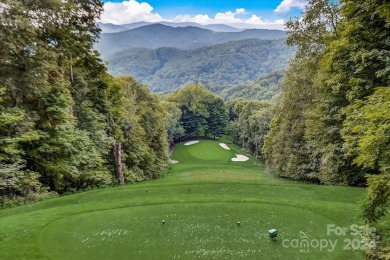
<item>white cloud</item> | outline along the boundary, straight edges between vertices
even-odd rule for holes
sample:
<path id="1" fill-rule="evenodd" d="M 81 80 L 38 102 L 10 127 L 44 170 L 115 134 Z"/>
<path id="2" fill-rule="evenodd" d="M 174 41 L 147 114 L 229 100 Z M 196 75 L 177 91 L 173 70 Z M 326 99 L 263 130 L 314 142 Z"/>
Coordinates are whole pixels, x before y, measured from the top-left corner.
<path id="1" fill-rule="evenodd" d="M 100 21 L 104 23 L 123 24 L 142 21 L 149 22 L 159 22 L 163 21 L 172 22 L 192 22 L 204 25 L 211 24 L 224 24 L 233 26 L 237 28 L 254 28 L 277 29 L 284 29 L 284 20 L 267 21 L 262 19 L 262 17 L 253 14 L 251 15 L 243 8 L 239 8 L 234 11 L 230 11 L 223 13 L 217 13 L 213 18 L 206 14 L 187 15 L 189 14 L 179 15 L 172 19 L 165 19 L 156 12 L 153 12 L 153 7 L 149 4 L 145 2 L 139 2 L 136 0 L 128 0 L 118 3 L 108 2 L 104 4 L 104 13 L 103 13 Z"/>
<path id="2" fill-rule="evenodd" d="M 106 2 L 104 5 L 104 11 L 101 17 L 100 21 L 104 23 L 123 24 L 142 21 L 155 22 L 162 21 L 162 17 L 156 12 L 153 12 L 153 7 L 149 4 L 145 2 L 138 2 L 135 0 L 128 0 L 130 1 L 125 1 L 117 3 L 111 2 Z"/>
<path id="3" fill-rule="evenodd" d="M 179 15 L 175 17 L 172 21 L 177 22 L 195 22 L 201 24 L 209 24 L 213 23 L 213 19 L 211 18 L 206 14 L 200 14 L 192 16 L 190 15 Z"/>
<path id="4" fill-rule="evenodd" d="M 238 8 L 237 10 L 236 8 L 236 13 L 239 14 L 245 14 L 246 12 L 244 8 Z"/>
<path id="5" fill-rule="evenodd" d="M 288 13 L 291 9 L 296 8 L 303 10 L 308 3 L 308 0 L 283 0 L 279 5 L 274 11 L 275 13 L 284 14 Z"/>
<path id="6" fill-rule="evenodd" d="M 246 11 L 245 10 L 241 8 L 242 9 L 237 9 L 234 13 L 230 11 L 229 11 L 225 13 L 217 13 L 214 18 L 214 19 L 217 23 L 218 21 L 221 23 L 234 23 L 239 22 L 242 20 L 239 18 L 235 16 L 241 14 Z"/>
<path id="7" fill-rule="evenodd" d="M 284 29 L 284 20 L 268 21 L 264 20 L 260 17 L 253 14 L 248 17 L 246 12 L 244 8 L 238 8 L 234 12 L 230 11 L 223 13 L 217 13 L 212 19 L 207 15 L 203 14 L 193 15 L 180 15 L 176 17 L 171 21 L 176 22 L 193 22 L 205 25 L 208 24 L 224 24 L 233 26 L 237 28 L 255 28 L 278 29 Z"/>

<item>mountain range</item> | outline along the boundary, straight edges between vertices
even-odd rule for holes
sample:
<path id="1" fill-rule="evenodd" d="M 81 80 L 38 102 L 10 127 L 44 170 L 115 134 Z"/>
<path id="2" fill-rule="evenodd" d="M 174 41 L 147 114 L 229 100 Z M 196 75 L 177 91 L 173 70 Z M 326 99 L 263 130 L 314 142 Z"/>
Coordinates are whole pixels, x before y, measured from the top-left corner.
<path id="1" fill-rule="evenodd" d="M 284 31 L 276 30 L 252 29 L 236 32 L 216 32 L 211 30 L 194 27 L 173 27 L 160 24 L 153 24 L 115 33 L 102 33 L 99 41 L 95 46 L 104 59 L 115 53 L 133 48 L 139 48 L 154 49 L 164 47 L 169 47 L 181 49 L 192 49 L 226 43 L 230 41 L 237 41 L 247 39 L 252 39 L 275 40 L 287 37 Z"/>
<path id="2" fill-rule="evenodd" d="M 222 24 L 216 24 L 202 25 L 197 23 L 191 22 L 183 22 L 179 23 L 169 22 L 163 22 L 155 23 L 147 22 L 141 21 L 143 22 L 137 22 L 126 24 L 117 25 L 110 23 L 105 23 L 97 22 L 98 26 L 102 29 L 102 33 L 115 33 L 124 31 L 141 27 L 154 24 L 160 24 L 176 28 L 179 27 L 194 27 L 211 30 L 217 32 L 238 32 L 246 29 L 241 29 L 233 27 L 228 25 Z"/>
<path id="3" fill-rule="evenodd" d="M 188 84 L 201 83 L 214 92 L 227 99 L 238 97 L 261 99 L 269 99 L 276 95 L 279 90 L 278 86 L 282 79 L 283 71 L 287 66 L 290 58 L 294 55 L 296 49 L 285 45 L 286 32 L 278 30 L 250 29 L 242 30 L 225 25 L 217 25 L 203 26 L 193 23 L 185 23 L 175 24 L 171 23 L 157 24 L 152 24 L 145 22 L 119 25 L 98 23 L 103 31 L 98 42 L 95 47 L 108 64 L 109 72 L 114 75 L 120 75 L 129 74 L 134 76 L 136 80 L 148 85 L 152 91 L 163 93 L 169 92 Z"/>
<path id="4" fill-rule="evenodd" d="M 143 83 L 148 85 L 154 92 L 168 92 L 181 87 L 187 84 L 201 83 L 208 87 L 213 88 L 220 85 L 236 84 L 253 81 L 276 70 L 283 70 L 288 64 L 289 59 L 294 55 L 295 49 L 287 46 L 283 40 L 269 40 L 247 39 L 248 40 L 234 41 L 217 45 L 188 50 L 182 50 L 175 48 L 169 48 L 165 47 L 156 49 L 147 49 L 135 48 L 120 52 L 110 56 L 108 66 L 110 72 L 114 75 L 130 74 Z"/>

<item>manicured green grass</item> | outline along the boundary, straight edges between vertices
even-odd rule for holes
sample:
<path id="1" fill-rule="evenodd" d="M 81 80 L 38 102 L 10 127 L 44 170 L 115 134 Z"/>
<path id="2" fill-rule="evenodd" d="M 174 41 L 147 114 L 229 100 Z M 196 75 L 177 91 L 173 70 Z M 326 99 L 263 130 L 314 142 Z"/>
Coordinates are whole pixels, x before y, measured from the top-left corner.
<path id="1" fill-rule="evenodd" d="M 266 172 L 260 163 L 252 159 L 246 162 L 233 162 L 229 160 L 241 151 L 229 144 L 232 149 L 228 151 L 221 148 L 216 141 L 203 140 L 191 146 L 177 145 L 171 158 L 178 161 L 161 179 L 127 186 L 90 191 L 48 200 L 30 205 L 0 210 L 0 259 L 192 259 L 196 258 L 219 259 L 363 259 L 362 251 L 345 250 L 346 239 L 354 239 L 359 242 L 361 238 L 350 235 L 350 230 L 345 237 L 327 233 L 327 224 L 345 227 L 362 222 L 359 217 L 360 207 L 359 202 L 365 193 L 364 189 L 348 187 L 313 185 L 278 179 Z M 335 249 L 330 252 L 331 246 L 321 249 L 315 243 L 326 240 L 336 244 Z M 308 247 L 296 247 L 291 242 L 297 239 L 301 242 L 305 240 L 314 243 Z M 267 231 L 275 227 L 280 233 L 275 241 L 270 240 Z"/>

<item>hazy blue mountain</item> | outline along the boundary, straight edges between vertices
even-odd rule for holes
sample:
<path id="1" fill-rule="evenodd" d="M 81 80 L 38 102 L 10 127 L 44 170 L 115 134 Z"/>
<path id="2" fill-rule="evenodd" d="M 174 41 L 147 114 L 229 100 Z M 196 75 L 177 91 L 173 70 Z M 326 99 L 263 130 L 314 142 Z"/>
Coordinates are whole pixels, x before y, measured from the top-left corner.
<path id="1" fill-rule="evenodd" d="M 226 43 L 230 41 L 237 41 L 245 39 L 257 39 L 270 40 L 281 39 L 286 36 L 284 31 L 276 30 L 252 29 L 239 32 L 215 32 L 211 30 L 203 29 L 195 27 L 178 27 L 176 28 L 159 24 L 153 24 L 117 33 L 103 33 L 99 42 L 94 46 L 101 54 L 103 58 L 105 58 L 112 54 L 132 48 L 141 48 L 154 49 L 164 47 L 171 47 L 181 49 L 192 49 L 219 44 Z"/>
<path id="2" fill-rule="evenodd" d="M 137 22 L 126 24 L 120 25 L 125 28 L 127 28 L 123 31 L 128 30 L 135 29 L 141 27 L 153 24 L 153 23 L 141 21 L 142 22 Z"/>
<path id="3" fill-rule="evenodd" d="M 219 86 L 236 84 L 253 81 L 276 70 L 282 70 L 287 67 L 289 59 L 294 55 L 296 49 L 286 46 L 283 40 L 266 40 L 250 39 L 248 40 L 234 41 L 218 45 L 189 50 L 181 50 L 176 48 L 140 49 L 142 48 L 131 49 L 114 54 L 108 58 L 109 63 L 108 65 L 110 73 L 114 75 L 127 74 L 131 74 L 138 80 L 146 84 L 155 92 L 167 92 L 191 83 L 202 83 L 208 87 L 215 89 Z M 231 94 L 227 93 L 226 96 Z"/>
<path id="4" fill-rule="evenodd" d="M 246 30 L 244 29 L 239 29 L 228 25 L 220 24 L 212 24 L 208 25 L 200 26 L 199 28 L 209 29 L 210 30 L 218 32 L 238 32 Z"/>
<path id="5" fill-rule="evenodd" d="M 97 24 L 104 33 L 115 33 L 124 31 L 129 30 L 127 27 L 121 25 L 117 25 L 109 23 L 102 23 L 98 22 Z"/>
<path id="6" fill-rule="evenodd" d="M 221 24 L 201 25 L 197 23 L 191 22 L 180 23 L 166 22 L 162 22 L 158 23 L 160 24 L 177 28 L 180 27 L 196 27 L 198 28 L 211 30 L 217 32 L 239 32 L 245 30 L 243 29 L 239 29 L 228 25 L 222 24 Z"/>
<path id="7" fill-rule="evenodd" d="M 173 27 L 175 28 L 180 27 L 195 27 L 205 29 L 207 29 L 218 32 L 237 32 L 245 30 L 246 29 L 239 29 L 228 25 L 222 24 L 218 24 L 202 25 L 197 23 L 191 22 L 176 23 L 170 22 L 161 22 L 157 23 L 143 22 L 138 22 L 126 24 L 118 25 L 116 25 L 108 23 L 104 23 L 98 22 L 99 27 L 102 29 L 102 33 L 113 33 L 120 32 L 141 27 L 154 24 L 160 24 Z"/>

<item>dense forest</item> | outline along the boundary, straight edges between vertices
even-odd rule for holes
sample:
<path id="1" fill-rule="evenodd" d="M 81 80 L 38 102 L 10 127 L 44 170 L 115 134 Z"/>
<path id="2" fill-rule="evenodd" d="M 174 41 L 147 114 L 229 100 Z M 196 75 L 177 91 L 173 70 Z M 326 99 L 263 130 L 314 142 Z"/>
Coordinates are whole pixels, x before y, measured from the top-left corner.
<path id="1" fill-rule="evenodd" d="M 269 130 L 270 124 L 273 114 L 272 101 L 249 100 L 242 98 L 238 98 L 229 101 L 227 104 L 229 115 L 229 122 L 226 131 L 232 138 L 233 142 L 234 142 L 241 147 L 243 151 L 254 156 L 255 157 L 263 160 L 264 158 L 261 150 L 264 145 L 264 139 Z"/>
<path id="2" fill-rule="evenodd" d="M 51 2 L 47 5 L 40 1 L 26 1 L 20 2 L 10 1 L 0 16 L 1 51 L 0 78 L 1 95 L 0 140 L 0 191 L 2 205 L 12 201 L 17 203 L 48 196 L 55 192 L 61 193 L 95 187 L 100 187 L 124 182 L 155 178 L 166 165 L 168 158 L 168 145 L 167 136 L 161 134 L 167 130 L 168 117 L 163 105 L 146 87 L 139 84 L 129 77 L 113 78 L 106 71 L 105 67 L 92 47 L 99 33 L 94 21 L 102 10 L 102 4 L 98 1 Z"/>
<path id="3" fill-rule="evenodd" d="M 220 88 L 226 85 L 238 84 L 248 82 L 253 82 L 259 78 L 275 71 L 285 69 L 288 65 L 289 58 L 292 58 L 295 52 L 295 48 L 286 46 L 285 40 L 264 40 L 250 39 L 248 40 L 236 41 L 218 45 L 189 50 L 181 50 L 173 48 L 145 49 L 132 49 L 117 53 L 108 58 L 108 67 L 110 72 L 115 75 L 131 74 L 138 80 L 147 85 L 155 92 L 169 92 L 188 84 L 196 84 L 200 83 L 211 89 Z"/>
<path id="4" fill-rule="evenodd" d="M 223 133 L 227 122 L 227 112 L 224 102 L 202 86 L 190 86 L 165 97 L 159 97 L 151 93 L 149 89 L 128 76 L 114 78 L 108 74 L 104 64 L 92 47 L 100 32 L 95 22 L 102 10 L 101 1 L 50 2 L 49 6 L 40 1 L 10 2 L 5 6 L 0 16 L 1 53 L 0 74 L 0 205 L 7 205 L 24 203 L 68 192 L 156 178 L 167 165 L 169 145 L 175 141 L 196 136 L 201 132 L 216 137 Z"/>
<path id="5" fill-rule="evenodd" d="M 210 87 L 210 90 L 220 96 L 226 100 L 229 100 L 238 98 L 242 98 L 250 100 L 270 100 L 275 98 L 280 92 L 280 85 L 282 84 L 284 72 L 282 71 L 276 70 L 261 77 L 254 81 L 243 83 L 223 85 L 219 85 Z"/>
<path id="6" fill-rule="evenodd" d="M 168 102 L 173 103 L 176 108 L 176 114 L 171 109 L 171 115 L 175 115 L 178 120 L 174 121 L 170 128 L 169 135 L 169 139 L 172 143 L 179 141 L 195 138 L 200 135 L 209 136 L 215 138 L 220 136 L 225 133 L 228 120 L 228 113 L 224 101 L 219 97 L 215 95 L 204 87 L 203 85 L 189 85 L 183 88 L 163 97 Z"/>
<path id="7" fill-rule="evenodd" d="M 157 178 L 168 165 L 169 145 L 203 135 L 213 138 L 226 134 L 246 152 L 265 161 L 269 170 L 279 177 L 321 184 L 337 185 L 368 186 L 368 194 L 363 211 L 364 220 L 377 228 L 377 235 L 370 238 L 375 246 L 369 247 L 365 255 L 370 259 L 384 259 L 389 253 L 389 228 L 383 220 L 388 211 L 390 192 L 390 3 L 379 0 L 344 0 L 339 3 L 322 0 L 311 0 L 301 19 L 287 22 L 287 42 L 292 48 L 286 49 L 281 41 L 248 40 L 188 51 L 166 48 L 146 52 L 142 54 L 127 53 L 131 56 L 140 55 L 131 64 L 125 58 L 118 66 L 146 71 L 170 56 L 175 63 L 165 62 L 165 66 L 148 81 L 154 91 L 172 90 L 188 83 L 203 82 L 207 85 L 191 84 L 171 93 L 153 94 L 149 88 L 129 76 L 112 77 L 94 47 L 101 32 L 96 22 L 104 8 L 99 0 L 48 1 L 35 0 L 31 1 L 4 1 L 0 15 L 0 179 L 0 206 L 8 206 L 25 203 L 69 192 Z M 202 75 L 202 67 L 234 66 L 238 74 L 226 78 L 222 71 Z M 257 57 L 268 57 L 267 62 L 274 64 L 270 70 L 253 70 L 254 64 L 264 66 Z M 287 62 L 276 58 L 293 56 L 286 72 L 274 71 Z M 197 59 L 196 52 L 206 52 L 210 60 Z M 183 75 L 185 80 L 178 80 L 170 71 Z M 229 50 L 240 55 L 228 56 Z M 247 56 L 253 56 L 249 63 Z"/>

